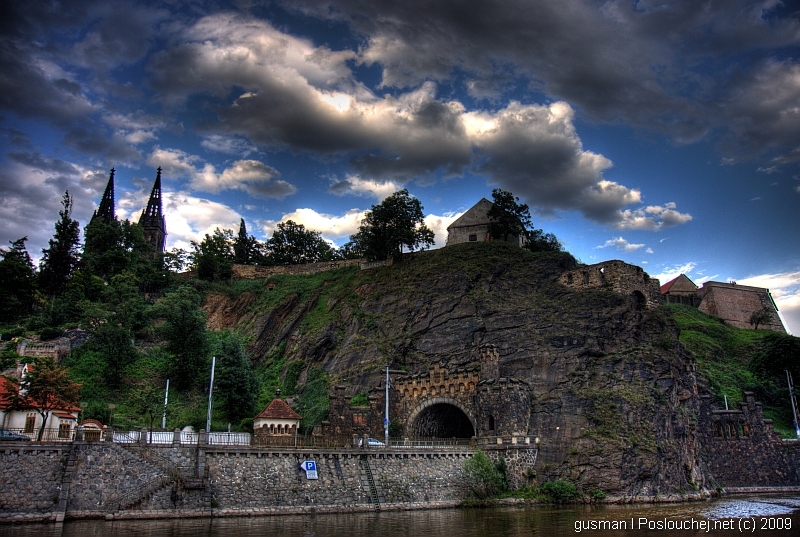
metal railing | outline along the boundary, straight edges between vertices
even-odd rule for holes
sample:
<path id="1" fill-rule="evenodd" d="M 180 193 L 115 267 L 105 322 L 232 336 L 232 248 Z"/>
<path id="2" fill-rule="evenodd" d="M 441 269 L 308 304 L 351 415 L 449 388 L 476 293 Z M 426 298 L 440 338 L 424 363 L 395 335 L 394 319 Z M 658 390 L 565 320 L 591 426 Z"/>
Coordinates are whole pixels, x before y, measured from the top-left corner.
<path id="1" fill-rule="evenodd" d="M 348 438 L 342 438 L 322 436 L 314 436 L 292 435 L 280 436 L 258 435 L 258 434 L 253 437 L 251 445 L 262 447 L 287 447 L 310 448 L 339 448 L 349 446 L 352 441 Z"/>
<path id="2" fill-rule="evenodd" d="M 75 439 L 76 429 L 72 428 L 68 429 L 56 428 L 45 428 L 41 440 L 43 442 L 71 442 Z M 5 430 L 25 438 L 20 438 L 19 441 L 39 441 L 40 428 L 36 428 L 32 431 L 21 428 L 5 428 Z M 3 440 L 11 440 L 10 438 L 4 437 Z"/>
<path id="3" fill-rule="evenodd" d="M 472 439 L 460 438 L 389 438 L 389 448 L 396 449 L 435 449 L 460 448 L 468 447 L 474 445 Z M 384 446 L 376 446 L 379 448 Z"/>

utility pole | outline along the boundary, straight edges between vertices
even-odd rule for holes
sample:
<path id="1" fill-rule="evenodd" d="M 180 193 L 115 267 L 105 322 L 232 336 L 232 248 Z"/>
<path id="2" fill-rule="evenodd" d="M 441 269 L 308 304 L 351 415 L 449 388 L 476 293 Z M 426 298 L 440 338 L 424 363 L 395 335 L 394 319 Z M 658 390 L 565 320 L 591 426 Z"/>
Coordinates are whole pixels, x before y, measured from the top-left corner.
<path id="1" fill-rule="evenodd" d="M 166 417 L 168 401 L 169 379 L 167 379 L 166 383 L 164 403 L 164 411 L 163 409 L 161 428 L 166 430 Z"/>
<path id="2" fill-rule="evenodd" d="M 389 448 L 389 385 L 390 381 L 389 372 L 389 367 L 387 364 L 386 370 L 385 393 L 385 409 L 384 428 L 385 446 L 383 447 Z"/>
<path id="3" fill-rule="evenodd" d="M 798 424 L 797 405 L 793 391 L 793 380 L 787 368 L 786 371 L 787 379 L 789 390 L 790 398 L 793 414 L 793 423 L 796 433 L 796 437 L 800 440 L 800 425 Z"/>
<path id="4" fill-rule="evenodd" d="M 206 425 L 206 434 L 210 433 L 212 410 L 212 404 L 213 390 L 214 380 L 215 362 L 215 358 L 216 357 L 212 356 L 212 363 L 210 383 L 209 385 L 208 400 L 207 418 Z"/>

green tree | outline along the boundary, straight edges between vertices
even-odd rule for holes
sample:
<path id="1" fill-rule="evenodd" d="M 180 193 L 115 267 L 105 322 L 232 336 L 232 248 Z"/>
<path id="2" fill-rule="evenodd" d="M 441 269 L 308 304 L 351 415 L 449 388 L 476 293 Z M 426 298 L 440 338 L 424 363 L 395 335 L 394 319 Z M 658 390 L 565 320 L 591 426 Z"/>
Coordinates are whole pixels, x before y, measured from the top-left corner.
<path id="1" fill-rule="evenodd" d="M 300 264 L 334 260 L 335 256 L 334 250 L 322 237 L 320 233 L 306 229 L 304 225 L 289 220 L 278 224 L 276 228 L 266 245 L 269 257 L 275 265 L 294 264 Z"/>
<path id="2" fill-rule="evenodd" d="M 150 431 L 152 431 L 157 418 L 163 415 L 164 408 L 163 403 L 164 393 L 161 387 L 156 385 L 150 381 L 144 381 L 136 384 L 132 387 L 128 395 L 128 399 L 132 410 L 142 417 L 142 420 Z"/>
<path id="3" fill-rule="evenodd" d="M 13 408 L 34 408 L 42 418 L 42 425 L 37 436 L 38 442 L 42 440 L 47 420 L 53 410 L 74 407 L 78 405 L 81 385 L 72 381 L 69 377 L 67 368 L 60 366 L 50 357 L 36 357 L 30 368 L 18 382 L 18 389 L 13 396 L 12 404 Z"/>
<path id="4" fill-rule="evenodd" d="M 259 386 L 250 361 L 246 356 L 243 342 L 237 334 L 226 331 L 216 334 L 215 354 L 216 358 L 215 395 L 220 401 L 219 407 L 230 422 L 238 425 L 244 420 L 254 418 L 255 405 L 259 390 Z"/>
<path id="5" fill-rule="evenodd" d="M 473 497 L 478 500 L 486 500 L 508 489 L 505 460 L 501 458 L 499 462 L 495 463 L 482 451 L 478 450 L 473 456 L 465 461 L 464 466 L 467 484 Z"/>
<path id="6" fill-rule="evenodd" d="M 166 341 L 165 350 L 173 356 L 168 366 L 168 377 L 173 380 L 176 388 L 184 389 L 196 386 L 208 376 L 207 372 L 210 360 L 210 347 L 206 330 L 206 315 L 200 307 L 202 297 L 192 288 L 185 285 L 165 294 L 164 298 L 153 306 L 150 315 L 163 320 L 159 330 Z"/>
<path id="7" fill-rule="evenodd" d="M 199 243 L 192 241 L 191 243 L 193 250 L 191 257 L 192 268 L 197 271 L 198 278 L 209 281 L 216 280 L 229 280 L 232 274 L 232 265 L 234 261 L 233 238 L 233 231 L 228 229 L 222 230 L 216 228 L 212 235 L 206 234 L 203 240 Z"/>
<path id="8" fill-rule="evenodd" d="M 519 198 L 514 196 L 511 192 L 505 191 L 501 189 L 492 190 L 493 204 L 488 213 L 491 222 L 489 226 L 489 232 L 492 238 L 497 240 L 508 241 L 510 237 L 520 237 L 524 235 L 527 229 L 531 227 L 531 220 L 528 205 L 519 203 Z"/>
<path id="9" fill-rule="evenodd" d="M 85 267 L 93 273 L 101 277 L 106 278 L 118 273 L 127 268 L 129 261 L 125 247 L 122 225 L 116 219 L 106 223 L 102 218 L 95 218 L 86 226 L 84 231 L 85 239 L 82 260 Z"/>
<path id="10" fill-rule="evenodd" d="M 62 209 L 59 213 L 60 219 L 56 222 L 54 238 L 50 239 L 48 248 L 43 249 L 39 277 L 39 285 L 42 290 L 51 295 L 57 294 L 64 290 L 76 269 L 79 262 L 78 250 L 80 229 L 77 221 L 71 218 L 73 206 L 73 201 L 67 190 L 62 199 Z"/>
<path id="11" fill-rule="evenodd" d="M 412 251 L 429 247 L 434 244 L 434 234 L 424 223 L 423 209 L 418 199 L 411 197 L 407 190 L 403 189 L 391 195 L 367 212 L 360 225 L 358 233 L 351 235 L 352 249 L 360 250 L 368 260 L 401 259 L 404 246 Z"/>
<path id="12" fill-rule="evenodd" d="M 245 222 L 243 218 L 240 221 L 240 226 L 239 231 L 233 243 L 234 261 L 237 264 L 250 264 L 256 261 L 258 250 L 258 244 L 254 236 L 248 236 Z"/>
<path id="13" fill-rule="evenodd" d="M 32 311 L 36 296 L 36 280 L 34 266 L 25 246 L 27 236 L 10 243 L 12 247 L 8 250 L 0 248 L 0 296 L 0 321 L 7 322 L 16 320 Z"/>
<path id="14" fill-rule="evenodd" d="M 769 323 L 772 318 L 772 314 L 770 308 L 764 307 L 752 313 L 749 319 L 749 323 L 757 330 L 760 324 L 764 324 Z"/>
<path id="15" fill-rule="evenodd" d="M 524 248 L 532 252 L 557 251 L 563 251 L 563 246 L 554 234 L 550 233 L 545 233 L 540 229 L 532 229 L 530 230 L 526 230 L 525 235 Z"/>
<path id="16" fill-rule="evenodd" d="M 523 237 L 523 247 L 531 252 L 554 251 L 561 251 L 563 247 L 555 235 L 533 227 L 528 205 L 519 203 L 519 199 L 510 192 L 499 189 L 494 189 L 492 195 L 494 202 L 488 213 L 490 219 L 489 232 L 493 239 L 505 241 L 519 237 Z"/>

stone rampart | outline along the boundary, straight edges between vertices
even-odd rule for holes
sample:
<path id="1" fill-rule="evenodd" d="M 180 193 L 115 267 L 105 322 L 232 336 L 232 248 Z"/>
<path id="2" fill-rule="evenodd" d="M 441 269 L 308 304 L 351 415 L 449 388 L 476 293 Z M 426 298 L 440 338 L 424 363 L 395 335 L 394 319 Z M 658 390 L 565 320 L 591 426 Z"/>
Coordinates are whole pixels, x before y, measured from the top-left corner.
<path id="1" fill-rule="evenodd" d="M 612 260 L 596 264 L 582 266 L 577 269 L 565 272 L 559 277 L 559 282 L 568 287 L 578 290 L 597 289 L 606 290 L 625 295 L 633 295 L 642 307 L 652 308 L 660 305 L 663 301 L 658 280 L 651 277 L 640 267 L 617 260 Z"/>

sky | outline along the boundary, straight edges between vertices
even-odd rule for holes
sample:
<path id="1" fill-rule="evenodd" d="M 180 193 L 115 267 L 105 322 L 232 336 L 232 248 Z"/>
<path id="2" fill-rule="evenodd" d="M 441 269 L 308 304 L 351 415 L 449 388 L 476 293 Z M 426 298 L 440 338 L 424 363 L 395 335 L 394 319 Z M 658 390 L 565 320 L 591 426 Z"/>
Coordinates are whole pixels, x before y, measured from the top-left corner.
<path id="1" fill-rule="evenodd" d="M 512 192 L 530 206 L 535 226 L 553 234 L 583 264 L 618 259 L 640 266 L 663 284 L 683 272 L 699 285 L 708 280 L 769 287 L 789 331 L 800 335 L 800 7 L 790 1 L 509 0 L 489 2 L 477 0 L 282 0 L 31 1 L 0 3 L 0 246 L 27 235 L 30 254 L 37 260 L 51 235 L 66 189 L 75 200 L 73 216 L 85 226 L 100 201 L 111 167 L 116 169 L 117 216 L 137 221 L 161 166 L 169 248 L 185 248 L 216 228 L 237 230 L 242 217 L 250 234 L 265 241 L 280 221 L 295 220 L 339 246 L 355 233 L 365 210 L 403 187 L 421 202 L 438 248 L 445 245 L 447 225 L 496 187 Z"/>

